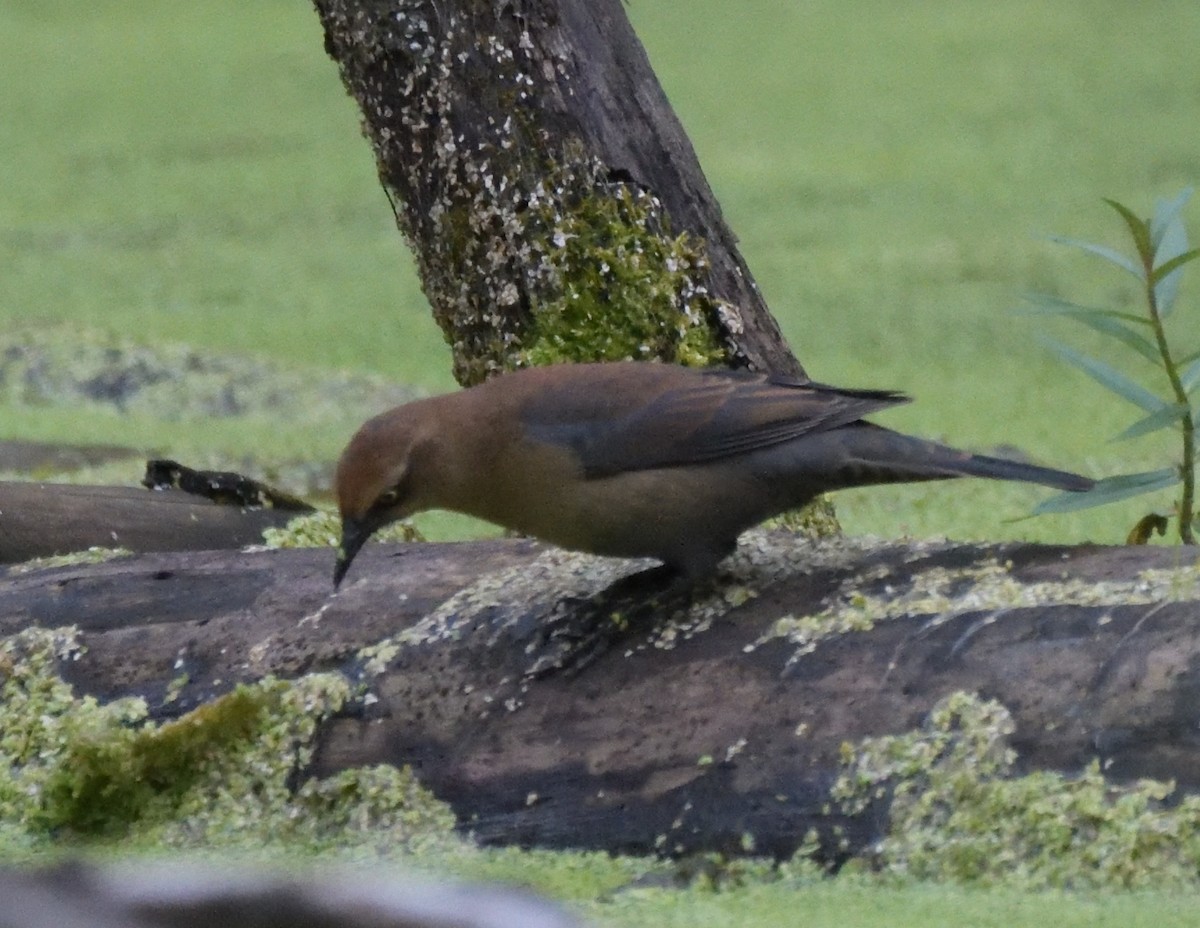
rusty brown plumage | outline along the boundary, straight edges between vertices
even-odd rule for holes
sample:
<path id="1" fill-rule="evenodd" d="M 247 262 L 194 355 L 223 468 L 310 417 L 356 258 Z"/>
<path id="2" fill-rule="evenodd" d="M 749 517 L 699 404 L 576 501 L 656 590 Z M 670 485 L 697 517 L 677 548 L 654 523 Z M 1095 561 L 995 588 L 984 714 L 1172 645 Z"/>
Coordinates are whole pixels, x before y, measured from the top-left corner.
<path id="1" fill-rule="evenodd" d="M 1032 482 L 1077 492 L 1091 487 L 1091 480 L 1071 473 L 956 450 L 867 423 L 861 417 L 908 400 L 890 391 L 841 389 L 816 383 L 717 369 L 703 371 L 662 364 L 621 362 L 551 366 L 501 375 L 477 387 L 400 406 L 368 421 L 350 441 L 337 466 L 336 487 L 344 534 L 334 577 L 337 586 L 363 543 L 381 526 L 425 509 L 447 509 L 471 515 L 568 548 L 605 555 L 655 558 L 692 579 L 705 575 L 734 548 L 739 533 L 775 514 L 803 505 L 821 493 L 854 486 L 969 476 Z"/>

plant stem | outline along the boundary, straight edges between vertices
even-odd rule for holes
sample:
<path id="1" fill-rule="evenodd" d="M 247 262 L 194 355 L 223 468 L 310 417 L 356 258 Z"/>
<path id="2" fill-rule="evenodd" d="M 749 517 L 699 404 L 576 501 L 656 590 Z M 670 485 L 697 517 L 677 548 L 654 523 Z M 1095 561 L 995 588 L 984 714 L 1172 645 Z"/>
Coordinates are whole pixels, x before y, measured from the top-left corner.
<path id="1" fill-rule="evenodd" d="M 1176 365 L 1171 356 L 1158 306 L 1153 277 L 1153 254 L 1146 253 L 1142 255 L 1149 315 L 1166 372 L 1177 401 L 1185 407 L 1185 411 L 1181 416 L 1183 451 L 1181 466 L 1182 492 L 1179 507 L 1179 528 L 1181 541 L 1185 544 L 1194 545 L 1196 541 L 1192 526 L 1195 488 L 1195 425 L 1188 396 L 1184 388 Z"/>

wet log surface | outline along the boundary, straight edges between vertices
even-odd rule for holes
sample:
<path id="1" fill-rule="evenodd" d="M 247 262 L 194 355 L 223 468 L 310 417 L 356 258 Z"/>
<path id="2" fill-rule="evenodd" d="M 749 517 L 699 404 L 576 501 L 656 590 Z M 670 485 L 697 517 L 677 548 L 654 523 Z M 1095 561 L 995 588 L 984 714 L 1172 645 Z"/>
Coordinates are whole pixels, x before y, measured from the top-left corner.
<path id="1" fill-rule="evenodd" d="M 750 834 L 759 853 L 788 853 L 810 827 L 844 826 L 852 851 L 879 835 L 881 811 L 843 820 L 825 807 L 842 743 L 916 728 L 939 698 L 961 689 L 999 700 L 1013 713 L 1021 766 L 1073 771 L 1099 757 L 1113 778 L 1174 778 L 1183 790 L 1200 790 L 1200 611 L 1195 554 L 1177 549 L 945 544 L 854 546 L 836 555 L 788 536 L 763 534 L 749 543 L 793 551 L 789 562 L 738 555 L 707 613 L 636 628 L 581 670 L 526 675 L 550 642 L 546 630 L 585 602 L 597 583 L 583 563 L 628 573 L 627 564 L 572 558 L 529 541 L 367 546 L 339 595 L 331 596 L 332 553 L 326 550 L 144 554 L 103 564 L 0 574 L 0 635 L 31 625 L 79 625 L 87 652 L 62 670 L 81 690 L 103 697 L 143 694 L 158 717 L 175 716 L 241 681 L 331 668 L 361 676 L 359 649 L 404 631 L 408 638 L 371 681 L 372 699 L 323 724 L 311 776 L 378 761 L 411 765 L 433 792 L 453 805 L 463 827 L 483 842 L 635 851 L 737 850 Z M 962 605 L 933 611 L 920 600 L 870 629 L 822 639 L 809 654 L 772 631 L 781 617 L 817 614 L 854 593 L 893 602 L 932 576 L 943 577 Z M 1003 573 L 1004 582 L 1033 593 L 1001 607 L 966 595 L 979 570 Z M 189 678 L 178 699 L 164 705 L 168 684 L 184 670 Z M 1171 581 L 1155 580 L 1147 571 L 1175 571 Z"/>

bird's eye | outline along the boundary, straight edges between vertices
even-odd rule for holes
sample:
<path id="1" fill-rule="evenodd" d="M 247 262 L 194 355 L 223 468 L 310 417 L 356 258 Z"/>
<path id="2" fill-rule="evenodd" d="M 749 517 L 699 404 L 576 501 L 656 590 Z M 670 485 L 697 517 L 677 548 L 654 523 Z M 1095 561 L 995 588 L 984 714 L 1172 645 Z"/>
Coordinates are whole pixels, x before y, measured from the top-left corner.
<path id="1" fill-rule="evenodd" d="M 408 473 L 404 470 L 395 480 L 392 485 L 378 494 L 371 507 L 374 512 L 384 513 L 403 503 L 409 498 L 408 479 Z"/>

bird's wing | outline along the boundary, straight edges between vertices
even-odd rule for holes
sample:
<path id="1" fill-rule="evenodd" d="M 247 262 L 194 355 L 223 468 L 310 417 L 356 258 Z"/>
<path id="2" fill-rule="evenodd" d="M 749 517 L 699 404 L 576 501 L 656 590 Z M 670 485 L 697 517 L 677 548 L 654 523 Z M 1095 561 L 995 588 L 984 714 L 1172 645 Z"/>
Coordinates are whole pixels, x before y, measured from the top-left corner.
<path id="1" fill-rule="evenodd" d="M 872 412 L 908 401 L 904 395 L 890 391 L 841 389 L 814 382 L 720 370 L 648 378 L 645 389 L 632 389 L 629 383 L 595 384 L 593 389 L 571 390 L 572 397 L 534 397 L 521 412 L 526 433 L 532 440 L 569 447 L 578 458 L 587 477 L 602 477 L 630 471 L 698 464 L 758 450 L 853 422 Z"/>

